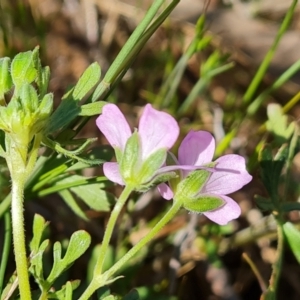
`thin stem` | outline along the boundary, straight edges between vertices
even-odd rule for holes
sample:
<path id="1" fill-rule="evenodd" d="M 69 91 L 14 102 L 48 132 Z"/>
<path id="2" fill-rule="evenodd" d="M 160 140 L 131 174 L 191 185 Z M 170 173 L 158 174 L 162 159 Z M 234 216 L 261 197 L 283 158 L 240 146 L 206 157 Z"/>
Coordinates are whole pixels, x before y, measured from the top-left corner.
<path id="1" fill-rule="evenodd" d="M 164 4 L 165 0 L 155 0 L 151 6 L 148 10 L 145 16 L 136 28 L 127 41 L 110 67 L 105 76 L 94 92 L 92 96 L 92 102 L 96 101 L 107 91 L 114 80 L 119 74 L 121 70 L 121 66 L 125 63 L 123 62 L 128 59 L 131 55 L 132 50 L 135 46 L 138 41 L 149 25 L 153 20 L 160 7 Z"/>
<path id="2" fill-rule="evenodd" d="M 112 234 L 118 217 L 124 205 L 132 191 L 132 187 L 128 185 L 124 189 L 117 202 L 114 208 L 108 221 L 100 251 L 98 260 L 94 270 L 94 276 L 99 276 L 102 272 L 103 265 L 107 251 Z"/>
<path id="3" fill-rule="evenodd" d="M 277 252 L 277 256 L 275 261 L 272 267 L 272 273 L 269 282 L 269 286 L 266 292 L 261 296 L 261 300 L 275 300 L 276 298 L 276 294 L 278 286 L 278 284 L 281 272 L 283 260 L 284 246 L 284 237 L 283 226 L 282 221 L 278 218 L 277 220 L 276 218 L 277 224 L 278 239 Z"/>
<path id="4" fill-rule="evenodd" d="M 109 278 L 115 274 L 118 270 L 142 248 L 149 242 L 150 242 L 159 231 L 173 218 L 178 211 L 182 205 L 180 201 L 175 201 L 170 209 L 164 216 L 153 228 L 147 235 L 143 238 L 131 249 L 114 265 L 107 271 L 102 275 L 106 277 L 104 278 Z"/>
<path id="5" fill-rule="evenodd" d="M 262 276 L 254 262 L 252 260 L 247 253 L 244 252 L 242 255 L 243 259 L 247 262 L 251 269 L 258 281 L 262 291 L 265 292 L 267 290 L 267 286 Z"/>
<path id="6" fill-rule="evenodd" d="M 12 217 L 13 237 L 15 257 L 17 273 L 19 281 L 19 287 L 21 299 L 31 300 L 31 294 L 29 280 L 27 260 L 26 250 L 25 243 L 24 224 L 23 205 L 24 179 L 22 175 L 20 176 L 12 177 L 12 205 L 11 211 Z"/>
<path id="7" fill-rule="evenodd" d="M 100 287 L 102 283 L 99 279 L 102 278 L 101 273 L 102 275 L 102 270 L 105 258 L 114 228 L 118 217 L 122 209 L 133 189 L 131 186 L 127 185 L 124 189 L 118 200 L 115 205 L 108 222 L 103 239 L 98 259 L 95 266 L 93 278 L 91 282 L 80 298 L 80 300 L 87 299 Z"/>
<path id="8" fill-rule="evenodd" d="M 2 294 L 3 284 L 6 268 L 9 254 L 11 245 L 11 222 L 10 213 L 7 211 L 4 216 L 4 223 L 5 228 L 4 239 L 3 249 L 2 254 L 0 268 L 0 295 Z"/>
<path id="9" fill-rule="evenodd" d="M 285 16 L 285 17 L 281 25 L 279 30 L 271 47 L 267 53 L 264 59 L 255 75 L 244 96 L 244 103 L 249 103 L 252 99 L 267 70 L 269 66 L 281 39 L 284 34 L 288 28 L 294 14 L 294 11 L 296 7 L 298 0 L 294 0 Z"/>
<path id="10" fill-rule="evenodd" d="M 0 206 L 0 220 L 4 214 L 9 210 L 11 202 L 11 193 L 10 193 L 4 198 L 5 199 L 1 201 Z"/>

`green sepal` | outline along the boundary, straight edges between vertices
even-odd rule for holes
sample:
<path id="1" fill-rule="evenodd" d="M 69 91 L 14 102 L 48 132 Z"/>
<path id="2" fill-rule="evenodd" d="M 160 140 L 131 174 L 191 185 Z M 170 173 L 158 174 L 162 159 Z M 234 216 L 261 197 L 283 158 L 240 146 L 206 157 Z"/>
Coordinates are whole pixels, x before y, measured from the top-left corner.
<path id="1" fill-rule="evenodd" d="M 177 178 L 179 177 L 177 173 L 175 172 L 169 172 L 154 176 L 152 180 L 148 183 L 139 185 L 135 190 L 141 192 L 145 192 L 157 185 L 164 182 L 170 181 L 175 178 Z"/>
<path id="2" fill-rule="evenodd" d="M 2 100 L 4 100 L 4 94 L 9 91 L 12 87 L 12 79 L 10 73 L 10 65 L 11 61 L 10 58 L 6 57 L 0 59 L 0 105 L 4 104 L 4 101 L 2 104 Z"/>
<path id="3" fill-rule="evenodd" d="M 211 171 L 203 169 L 199 170 L 192 171 L 185 179 L 183 179 L 178 185 L 176 191 L 176 195 L 177 195 L 181 198 L 194 198 L 201 190 L 205 184 L 208 180 L 212 173 Z M 215 166 L 216 163 L 210 163 L 210 164 L 206 166 L 204 166 L 209 168 Z"/>
<path id="4" fill-rule="evenodd" d="M 37 76 L 37 71 L 35 67 L 34 60 L 34 56 L 32 51 L 26 51 L 28 52 L 23 52 L 16 55 L 13 60 L 11 64 L 11 72 L 12 80 L 15 86 L 15 94 L 17 90 L 17 95 L 18 93 L 18 89 L 25 83 L 31 84 L 36 78 Z"/>
<path id="5" fill-rule="evenodd" d="M 53 110 L 53 94 L 51 93 L 49 93 L 44 96 L 39 105 L 39 113 L 40 117 L 44 119 L 49 117 L 51 114 Z"/>
<path id="6" fill-rule="evenodd" d="M 153 153 L 143 162 L 141 167 L 139 171 L 136 175 L 136 176 L 141 184 L 149 182 L 154 176 L 154 175 L 158 169 L 162 166 L 166 159 L 167 151 L 166 149 L 162 148 Z"/>
<path id="7" fill-rule="evenodd" d="M 33 60 L 35 67 L 37 71 L 37 76 L 36 81 L 35 79 L 38 88 L 39 94 L 39 98 L 43 98 L 47 92 L 50 78 L 50 68 L 47 66 L 43 68 L 41 62 L 39 55 L 39 48 L 37 45 L 33 51 Z"/>
<path id="8" fill-rule="evenodd" d="M 0 106 L 0 129 L 6 132 L 10 132 L 10 119 L 8 113 L 8 108 L 3 106 Z"/>
<path id="9" fill-rule="evenodd" d="M 215 210 L 221 207 L 225 204 L 225 201 L 221 198 L 216 196 L 208 195 L 202 195 L 199 197 L 191 198 L 187 198 L 183 200 L 182 205 L 184 208 L 192 212 L 197 213 L 202 213 Z"/>
<path id="10" fill-rule="evenodd" d="M 138 134 L 136 130 L 127 141 L 120 163 L 120 172 L 123 178 L 126 183 L 132 183 L 136 184 L 135 179 L 136 181 L 136 166 L 140 159 L 139 156 L 140 143 L 140 139 Z"/>
<path id="11" fill-rule="evenodd" d="M 21 87 L 19 93 L 20 104 L 24 110 L 25 114 L 34 114 L 38 108 L 39 104 L 38 96 L 36 91 L 33 86 L 27 83 L 24 83 Z"/>

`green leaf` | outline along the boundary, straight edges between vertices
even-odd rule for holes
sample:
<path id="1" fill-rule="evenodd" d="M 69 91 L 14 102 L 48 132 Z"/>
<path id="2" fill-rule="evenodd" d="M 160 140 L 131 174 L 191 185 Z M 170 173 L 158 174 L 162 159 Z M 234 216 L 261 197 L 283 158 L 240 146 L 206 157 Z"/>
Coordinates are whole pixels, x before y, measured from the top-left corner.
<path id="1" fill-rule="evenodd" d="M 56 131 L 65 127 L 80 114 L 81 110 L 77 103 L 86 96 L 99 80 L 101 73 L 100 67 L 98 63 L 93 63 L 88 67 L 80 78 L 78 82 L 75 87 L 66 93 L 63 98 L 61 103 L 51 116 L 46 132 L 51 133 Z"/>
<path id="2" fill-rule="evenodd" d="M 74 89 L 73 93 L 72 93 L 75 100 L 75 101 L 79 101 L 84 98 L 87 94 L 96 84 L 99 80 L 101 75 L 101 70 L 100 65 L 96 62 L 94 62 L 84 71 Z"/>
<path id="3" fill-rule="evenodd" d="M 83 105 L 80 107 L 80 111 L 79 115 L 82 116 L 89 116 L 100 115 L 102 112 L 103 107 L 108 103 L 104 101 L 98 101 L 100 102 L 96 102 Z"/>
<path id="4" fill-rule="evenodd" d="M 183 207 L 191 212 L 200 213 L 211 211 L 212 211 L 223 206 L 225 202 L 222 198 L 208 195 L 203 195 L 197 198 L 188 198 L 183 201 Z"/>
<path id="5" fill-rule="evenodd" d="M 286 203 L 282 203 L 281 206 L 282 211 L 287 212 L 294 211 L 292 210 L 300 211 L 300 203 L 298 202 L 284 202 Z"/>
<path id="6" fill-rule="evenodd" d="M 283 226 L 284 233 L 289 246 L 298 262 L 300 265 L 300 246 L 299 248 L 300 242 L 300 233 L 298 229 L 291 223 L 290 222 L 286 222 Z"/>
<path id="7" fill-rule="evenodd" d="M 114 151 L 112 147 L 107 145 L 102 145 L 104 146 L 99 146 L 91 148 L 85 156 L 84 154 L 84 158 L 91 160 L 102 160 L 103 162 L 110 161 L 112 158 L 114 154 Z M 68 169 L 68 171 L 82 170 L 83 169 L 89 168 L 92 166 L 89 164 L 87 164 L 83 162 L 77 162 Z"/>
<path id="8" fill-rule="evenodd" d="M 35 67 L 34 62 L 33 52 L 32 51 L 28 51 L 26 52 L 20 53 L 15 56 L 11 64 L 11 72 L 12 80 L 17 90 L 18 89 L 25 83 L 31 84 L 36 78 L 37 76 L 37 71 Z"/>
<path id="9" fill-rule="evenodd" d="M 73 289 L 72 285 L 70 281 L 69 281 L 66 283 L 65 294 L 64 300 L 72 300 Z"/>
<path id="10" fill-rule="evenodd" d="M 271 211 L 275 209 L 273 202 L 269 199 L 258 195 L 255 195 L 255 201 L 258 207 L 263 211 Z"/>
<path id="11" fill-rule="evenodd" d="M 97 183 L 96 184 L 92 184 L 75 187 L 71 188 L 70 190 L 78 196 L 84 202 L 92 209 L 96 210 L 97 211 L 110 211 L 110 204 L 114 202 L 115 200 L 114 196 L 111 194 L 107 192 L 102 189 L 103 185 L 104 184 Z"/>
<path id="12" fill-rule="evenodd" d="M 74 281 L 69 281 L 58 291 L 52 292 L 48 292 L 47 299 L 66 300 L 72 300 L 72 296 L 73 292 L 80 284 L 80 280 L 72 280 Z"/>
<path id="13" fill-rule="evenodd" d="M 42 243 L 39 247 L 38 251 L 32 254 L 30 261 L 30 265 L 29 270 L 30 272 L 34 277 L 36 281 L 40 286 L 44 284 L 44 280 L 43 263 L 43 256 L 44 252 L 48 246 L 49 244 L 49 240 L 46 240 L 42 242 Z"/>
<path id="14" fill-rule="evenodd" d="M 110 295 L 102 299 L 105 300 L 118 300 L 119 298 L 118 297 L 113 295 Z"/>
<path id="15" fill-rule="evenodd" d="M 121 299 L 123 300 L 138 300 L 140 299 L 138 291 L 135 289 L 132 290 L 126 295 Z"/>
<path id="16" fill-rule="evenodd" d="M 10 58 L 6 57 L 0 59 L 0 104 L 1 106 L 1 101 L 3 98 L 5 93 L 9 91 L 12 87 L 12 79 L 10 73 L 10 65 L 11 61 Z"/>
<path id="17" fill-rule="evenodd" d="M 288 155 L 288 150 L 287 145 L 283 145 L 278 151 L 274 159 L 272 157 L 272 149 L 269 145 L 265 145 L 261 150 L 259 154 L 259 161 L 261 168 L 261 177 L 264 184 L 268 192 L 271 197 L 271 199 L 274 203 L 279 201 L 278 198 L 278 189 L 280 181 L 281 172 L 286 162 Z"/>
<path id="18" fill-rule="evenodd" d="M 52 269 L 47 279 L 48 284 L 51 285 L 55 279 L 59 277 L 61 273 L 68 269 L 74 262 L 76 260 L 86 251 L 90 244 L 91 240 L 90 236 L 85 230 L 80 230 L 72 234 L 65 256 L 61 259 L 61 244 L 58 242 L 55 243 L 53 249 L 53 256 L 54 260 Z"/>
<path id="19" fill-rule="evenodd" d="M 59 192 L 59 194 L 63 199 L 65 202 L 76 215 L 82 219 L 86 221 L 88 221 L 88 219 L 85 214 L 84 212 L 77 203 L 72 194 L 67 189 Z"/>
<path id="20" fill-rule="evenodd" d="M 43 233 L 48 224 L 42 216 L 38 214 L 36 214 L 34 215 L 33 228 L 33 237 L 30 243 L 30 251 L 34 253 L 35 253 L 38 251 L 41 241 Z"/>
<path id="21" fill-rule="evenodd" d="M 73 120 L 78 116 L 80 112 L 80 108 L 75 100 L 72 96 L 72 91 L 70 91 L 65 99 L 63 99 L 61 103 L 51 116 L 47 126 L 45 130 L 45 133 L 49 134 L 54 132 L 65 127 Z"/>
<path id="22" fill-rule="evenodd" d="M 110 290 L 108 286 L 105 286 L 101 287 L 101 288 L 97 290 L 97 299 L 102 300 L 106 297 L 110 295 Z"/>
<path id="23" fill-rule="evenodd" d="M 279 104 L 278 104 L 273 103 L 268 105 L 267 110 L 268 119 L 269 119 L 266 123 L 266 127 L 268 131 L 272 132 L 275 136 L 277 140 L 278 143 L 281 144 L 287 141 L 291 136 L 294 130 L 294 125 L 292 122 L 288 127 L 288 117 L 283 113 L 282 108 Z"/>

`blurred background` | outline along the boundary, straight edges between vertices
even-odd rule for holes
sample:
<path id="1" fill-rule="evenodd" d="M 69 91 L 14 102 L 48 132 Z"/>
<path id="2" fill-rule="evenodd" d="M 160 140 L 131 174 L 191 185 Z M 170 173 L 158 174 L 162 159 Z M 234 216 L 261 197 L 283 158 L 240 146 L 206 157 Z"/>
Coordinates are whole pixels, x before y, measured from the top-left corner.
<path id="1" fill-rule="evenodd" d="M 139 287 L 144 299 L 222 300 L 259 299 L 261 292 L 260 284 L 243 256 L 250 258 L 267 282 L 271 272 L 271 263 L 275 261 L 276 231 L 275 224 L 258 210 L 253 200 L 255 194 L 265 195 L 265 191 L 260 181 L 258 167 L 253 158 L 256 146 L 262 138 L 258 128 L 266 121 L 266 108 L 268 103 L 286 104 L 299 91 L 300 73 L 296 74 L 282 86 L 271 94 L 255 114 L 244 119 L 246 111 L 241 99 L 273 41 L 292 0 L 268 0 L 244 1 L 240 0 L 182 0 L 166 22 L 160 27 L 140 53 L 120 84 L 110 95 L 109 101 L 117 103 L 135 127 L 141 110 L 147 102 L 167 110 L 175 116 L 180 124 L 182 137 L 191 129 L 211 131 L 219 142 L 239 124 L 235 137 L 230 144 L 220 150 L 219 155 L 225 153 L 237 153 L 244 156 L 249 163 L 249 169 L 254 177 L 251 183 L 233 196 L 243 209 L 241 218 L 222 228 L 211 223 L 204 217 L 182 211 L 161 233 L 148 249 L 126 271 L 126 280 L 118 280 L 114 289 L 118 292 L 127 291 L 134 287 Z M 30 50 L 39 45 L 43 64 L 51 67 L 50 91 L 54 93 L 56 107 L 67 89 L 76 83 L 83 71 L 95 60 L 99 63 L 104 74 L 130 35 L 144 15 L 152 0 L 0 0 L 0 57 L 7 56 L 12 57 L 19 52 Z M 86 223 L 75 216 L 57 195 L 26 203 L 28 232 L 30 228 L 33 213 L 38 212 L 51 222 L 51 234 L 53 238 L 63 240 L 79 227 L 88 230 L 93 237 L 95 245 L 100 242 L 109 213 L 86 211 L 92 221 Z M 132 195 L 136 205 L 124 213 L 125 221 L 119 224 L 122 232 L 130 235 L 127 245 L 134 244 L 163 213 L 169 203 L 160 199 L 155 190 L 143 195 Z M 287 69 L 300 58 L 300 6 L 298 5 L 288 32 L 283 37 L 261 86 L 261 91 L 267 88 Z M 163 95 L 161 88 L 175 66 L 195 37 L 197 19 L 205 13 L 206 17 L 203 35 L 209 36 L 209 43 L 189 59 L 175 95 L 169 103 L 163 103 L 156 95 Z M 287 248 L 278 299 L 300 299 L 300 267 Z M 218 53 L 219 62 L 233 64 L 228 70 L 210 78 L 185 110 L 181 106 L 199 80 L 203 66 L 214 53 Z M 99 143 L 106 143 L 91 120 L 80 134 L 85 137 L 99 137 Z M 85 256 L 79 266 L 72 270 L 71 278 L 84 278 L 89 257 Z M 296 183 L 300 176 L 300 160 L 296 156 L 293 168 L 293 177 Z M 290 120 L 298 120 L 300 115 L 300 105 L 295 105 L 289 112 Z M 93 175 L 101 173 L 100 169 L 87 169 L 86 175 Z M 291 213 L 290 219 L 299 223 L 299 213 Z M 114 245 L 121 244 L 122 235 L 114 238 Z M 2 189 L 9 189 L 9 182 L 2 181 Z M 297 194 L 298 189 L 295 185 L 293 197 Z"/>

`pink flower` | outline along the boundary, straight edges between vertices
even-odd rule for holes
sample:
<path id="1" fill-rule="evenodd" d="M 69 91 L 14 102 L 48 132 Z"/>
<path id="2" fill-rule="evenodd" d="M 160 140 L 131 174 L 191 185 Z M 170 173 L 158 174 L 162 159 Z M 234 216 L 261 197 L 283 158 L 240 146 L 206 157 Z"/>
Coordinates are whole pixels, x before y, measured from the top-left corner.
<path id="1" fill-rule="evenodd" d="M 130 184 L 137 186 L 145 184 L 150 181 L 155 175 L 155 173 L 165 162 L 167 151 L 173 146 L 179 135 L 179 128 L 175 119 L 169 114 L 155 110 L 150 104 L 146 105 L 139 122 L 138 130 L 132 133 L 131 129 L 124 116 L 117 106 L 113 104 L 108 104 L 103 107 L 101 115 L 97 118 L 96 123 L 98 127 L 115 150 L 117 162 L 110 162 L 104 163 L 103 169 L 106 177 L 110 180 L 121 185 Z"/>
<path id="2" fill-rule="evenodd" d="M 230 154 L 218 158 L 213 164 L 212 170 L 195 197 L 199 201 L 210 198 L 218 198 L 224 202 L 222 206 L 211 211 L 206 211 L 202 213 L 213 221 L 221 225 L 225 225 L 230 221 L 239 217 L 241 211 L 239 205 L 231 198 L 225 195 L 235 192 L 251 181 L 252 177 L 247 171 L 244 158 L 238 155 Z M 194 132 L 190 131 L 180 145 L 178 153 L 178 169 L 181 169 L 180 174 L 181 183 L 193 171 L 187 170 L 186 166 L 197 167 L 204 170 L 209 170 L 209 166 L 212 162 L 215 149 L 215 141 L 213 137 L 210 133 L 203 131 Z M 177 188 L 179 184 L 177 179 L 176 185 L 172 184 L 176 179 L 172 179 L 170 186 L 164 183 L 160 184 L 158 187 L 161 194 L 165 199 L 169 199 L 174 198 L 174 202 L 179 197 Z"/>

